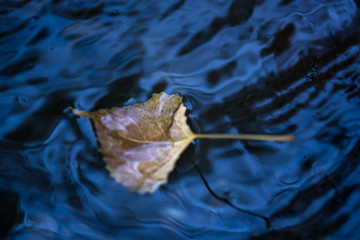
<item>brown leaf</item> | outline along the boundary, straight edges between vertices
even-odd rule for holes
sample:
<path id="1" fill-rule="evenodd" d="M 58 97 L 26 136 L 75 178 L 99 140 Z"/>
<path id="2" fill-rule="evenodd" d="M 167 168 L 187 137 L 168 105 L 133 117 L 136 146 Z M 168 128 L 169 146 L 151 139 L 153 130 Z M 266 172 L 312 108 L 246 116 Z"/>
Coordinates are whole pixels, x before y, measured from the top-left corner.
<path id="1" fill-rule="evenodd" d="M 291 136 L 270 136 L 259 135 L 201 134 L 194 134 L 186 123 L 187 118 L 185 114 L 186 109 L 182 102 L 182 97 L 177 94 L 173 95 L 168 95 L 163 92 L 159 94 L 153 94 L 152 98 L 144 103 L 120 108 L 102 109 L 92 112 L 85 112 L 70 108 L 76 115 L 90 118 L 94 124 L 100 145 L 100 150 L 106 163 L 106 167 L 114 178 L 125 186 L 139 193 L 152 193 L 161 185 L 166 183 L 168 175 L 173 169 L 177 160 L 181 154 L 192 141 L 197 138 L 226 138 L 256 140 L 265 140 L 286 141 L 290 140 Z"/>
<path id="2" fill-rule="evenodd" d="M 106 167 L 115 179 L 131 189 L 140 193 L 153 192 L 162 184 L 166 183 L 168 174 L 173 170 L 175 163 L 180 155 L 195 137 L 186 123 L 185 107 L 182 103 L 182 97 L 178 95 L 168 95 L 164 93 L 154 94 L 152 98 L 145 103 L 121 108 L 103 109 L 93 112 L 82 112 L 77 110 L 73 110 L 76 115 L 88 117 L 93 121 L 101 148 L 100 150 L 107 165 Z"/>

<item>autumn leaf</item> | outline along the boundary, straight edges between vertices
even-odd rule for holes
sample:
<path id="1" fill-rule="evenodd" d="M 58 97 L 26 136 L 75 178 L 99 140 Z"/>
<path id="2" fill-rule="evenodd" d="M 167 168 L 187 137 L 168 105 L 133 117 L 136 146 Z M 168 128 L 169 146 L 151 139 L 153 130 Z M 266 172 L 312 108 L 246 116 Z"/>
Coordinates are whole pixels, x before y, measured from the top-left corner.
<path id="1" fill-rule="evenodd" d="M 242 134 L 238 135 L 226 134 L 194 134 L 186 122 L 187 118 L 185 114 L 186 108 L 183 103 L 183 99 L 179 94 L 169 95 L 163 92 L 159 94 L 154 94 L 147 102 L 119 108 L 106 109 L 102 109 L 92 112 L 86 112 L 71 108 L 75 115 L 89 118 L 93 121 L 100 146 L 100 151 L 106 164 L 106 168 L 110 171 L 111 176 L 128 188 L 139 193 L 152 193 L 161 185 L 167 182 L 168 175 L 173 169 L 177 160 L 181 154 L 194 139 L 201 138 L 218 138 L 252 140 L 288 141 L 292 139 L 292 136 L 275 136 Z"/>

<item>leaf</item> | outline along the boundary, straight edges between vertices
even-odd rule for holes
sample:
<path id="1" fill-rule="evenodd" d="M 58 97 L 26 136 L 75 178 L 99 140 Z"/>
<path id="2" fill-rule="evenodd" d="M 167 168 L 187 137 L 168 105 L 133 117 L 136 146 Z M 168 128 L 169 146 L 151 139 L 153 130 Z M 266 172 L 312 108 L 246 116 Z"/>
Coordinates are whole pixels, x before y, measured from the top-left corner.
<path id="1" fill-rule="evenodd" d="M 106 164 L 106 168 L 110 171 L 112 177 L 130 189 L 139 193 L 152 193 L 161 185 L 167 182 L 167 177 L 174 167 L 176 162 L 181 154 L 194 139 L 199 138 L 218 138 L 256 140 L 288 141 L 292 139 L 292 136 L 273 136 L 242 134 L 238 135 L 224 134 L 194 134 L 186 122 L 187 118 L 185 115 L 186 108 L 182 102 L 183 98 L 179 94 L 169 95 L 163 92 L 159 94 L 153 94 L 152 98 L 145 103 L 137 104 L 120 108 L 102 109 L 92 112 L 86 112 L 71 108 L 75 115 L 89 118 L 93 121 L 100 146 L 100 151 Z"/>

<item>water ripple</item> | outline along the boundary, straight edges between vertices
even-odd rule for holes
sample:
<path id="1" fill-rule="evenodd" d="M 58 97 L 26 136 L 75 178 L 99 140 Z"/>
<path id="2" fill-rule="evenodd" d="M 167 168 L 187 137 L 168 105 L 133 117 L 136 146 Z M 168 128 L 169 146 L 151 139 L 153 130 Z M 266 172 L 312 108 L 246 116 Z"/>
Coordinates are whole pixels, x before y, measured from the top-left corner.
<path id="1" fill-rule="evenodd" d="M 359 209 L 358 157 L 360 149 L 360 79 L 359 62 L 360 36 L 358 28 L 360 22 L 358 1 L 304 1 L 299 0 L 259 1 L 216 0 L 198 1 L 152 1 L 94 0 L 88 1 L 22 0 L 0 2 L 0 61 L 4 63 L 0 67 L 0 183 L 1 202 L 12 220 L 0 235 L 16 239 L 284 239 L 352 239 L 358 237 Z M 286 143 L 225 140 L 196 140 L 180 159 L 167 184 L 152 195 L 138 195 L 129 191 L 110 177 L 101 158 L 91 124 L 88 120 L 74 118 L 67 109 L 70 105 L 85 110 L 127 105 L 145 101 L 155 92 L 181 93 L 188 109 L 189 123 L 196 133 L 222 133 L 293 134 L 296 140 Z M 0 214 L 0 221 L 8 217 Z M 264 219 L 269 219 L 270 229 Z"/>

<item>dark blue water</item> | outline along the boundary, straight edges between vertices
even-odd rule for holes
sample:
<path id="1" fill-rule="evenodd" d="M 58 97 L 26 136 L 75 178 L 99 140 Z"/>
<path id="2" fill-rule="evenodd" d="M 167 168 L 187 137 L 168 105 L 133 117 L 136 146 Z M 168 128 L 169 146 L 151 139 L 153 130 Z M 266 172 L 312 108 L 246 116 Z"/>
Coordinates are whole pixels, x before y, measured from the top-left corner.
<path id="1" fill-rule="evenodd" d="M 360 2 L 356 0 L 231 0 L 113 1 L 91 0 L 82 1 L 68 0 L 0 0 L 0 238 L 11 239 L 286 239 L 357 239 L 360 234 L 360 81 Z M 84 110 L 94 110 L 104 107 L 122 106 L 145 101 L 155 92 L 179 93 L 184 96 L 191 125 L 196 132 L 221 133 L 294 134 L 295 141 L 286 143 L 221 140 L 203 140 L 195 142 L 180 160 L 169 182 L 152 195 L 140 195 L 130 192 L 111 178 L 105 169 L 90 122 L 86 119 L 76 118 L 66 109 L 69 105 Z M 240 209 L 268 218 L 270 226 L 266 226 L 263 218 L 246 213 Z"/>

